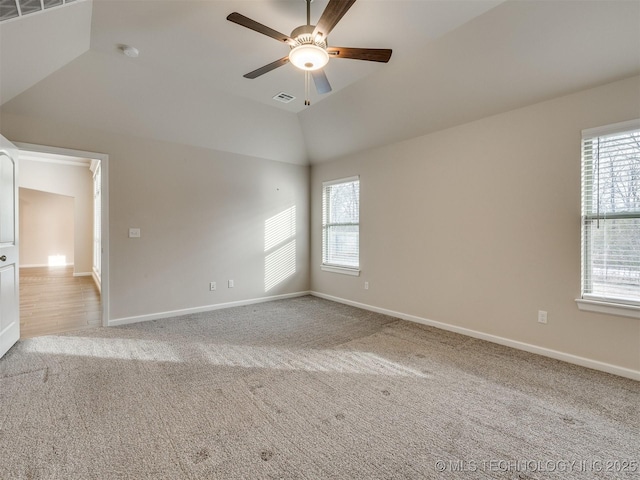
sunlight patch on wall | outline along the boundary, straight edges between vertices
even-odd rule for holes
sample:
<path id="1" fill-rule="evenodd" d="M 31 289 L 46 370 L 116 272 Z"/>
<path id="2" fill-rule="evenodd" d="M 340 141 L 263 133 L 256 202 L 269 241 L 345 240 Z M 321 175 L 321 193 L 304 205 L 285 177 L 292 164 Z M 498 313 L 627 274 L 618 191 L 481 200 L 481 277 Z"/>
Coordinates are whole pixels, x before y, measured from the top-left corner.
<path id="1" fill-rule="evenodd" d="M 265 252 L 292 237 L 296 235 L 296 207 L 295 205 L 266 220 L 265 221 Z"/>
<path id="2" fill-rule="evenodd" d="M 67 265 L 66 260 L 66 256 L 64 255 L 52 255 L 48 256 L 48 266 L 52 267 L 53 266 L 65 266 Z"/>
<path id="3" fill-rule="evenodd" d="M 269 291 L 296 272 L 296 207 L 295 205 L 266 220 L 265 221 L 265 284 L 265 292 Z"/>
<path id="4" fill-rule="evenodd" d="M 265 257 L 265 293 L 296 272 L 296 240 L 294 239 Z"/>

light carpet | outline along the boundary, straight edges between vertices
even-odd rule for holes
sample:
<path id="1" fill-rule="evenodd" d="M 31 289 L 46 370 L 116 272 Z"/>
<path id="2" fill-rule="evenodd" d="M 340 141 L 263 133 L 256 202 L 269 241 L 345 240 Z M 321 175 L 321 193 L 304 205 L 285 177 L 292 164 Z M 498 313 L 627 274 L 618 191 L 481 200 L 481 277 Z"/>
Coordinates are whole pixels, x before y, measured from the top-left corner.
<path id="1" fill-rule="evenodd" d="M 510 479 L 639 478 L 640 383 L 459 335 L 308 296 L 298 298 L 112 328 L 102 328 L 20 341 L 0 362 L 0 479 L 338 479 L 489 478 Z"/>

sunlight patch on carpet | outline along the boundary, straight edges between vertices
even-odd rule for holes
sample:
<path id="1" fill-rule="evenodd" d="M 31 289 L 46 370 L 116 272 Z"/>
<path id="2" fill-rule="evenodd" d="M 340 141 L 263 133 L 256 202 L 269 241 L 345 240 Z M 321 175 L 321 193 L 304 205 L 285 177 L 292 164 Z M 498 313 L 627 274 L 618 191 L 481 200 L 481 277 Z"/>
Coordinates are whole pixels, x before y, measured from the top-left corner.
<path id="1" fill-rule="evenodd" d="M 225 344 L 188 343 L 183 345 L 164 341 L 142 340 L 114 338 L 101 338 L 49 336 L 27 340 L 23 348 L 27 352 L 124 360 L 193 363 L 205 363 L 217 366 L 318 372 L 373 375 L 427 377 L 424 373 L 370 352 L 333 350 L 300 349 L 296 350 L 283 348 Z"/>

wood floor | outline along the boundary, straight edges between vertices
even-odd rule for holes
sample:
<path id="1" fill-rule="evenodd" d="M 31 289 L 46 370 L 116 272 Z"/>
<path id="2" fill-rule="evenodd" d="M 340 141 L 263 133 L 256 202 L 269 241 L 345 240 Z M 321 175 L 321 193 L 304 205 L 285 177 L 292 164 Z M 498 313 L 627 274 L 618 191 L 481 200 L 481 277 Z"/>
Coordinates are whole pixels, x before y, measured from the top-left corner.
<path id="1" fill-rule="evenodd" d="M 31 337 L 93 327 L 101 325 L 101 303 L 100 294 L 91 276 L 73 277 L 73 267 L 39 267 L 20 269 L 20 320 L 21 338 Z"/>

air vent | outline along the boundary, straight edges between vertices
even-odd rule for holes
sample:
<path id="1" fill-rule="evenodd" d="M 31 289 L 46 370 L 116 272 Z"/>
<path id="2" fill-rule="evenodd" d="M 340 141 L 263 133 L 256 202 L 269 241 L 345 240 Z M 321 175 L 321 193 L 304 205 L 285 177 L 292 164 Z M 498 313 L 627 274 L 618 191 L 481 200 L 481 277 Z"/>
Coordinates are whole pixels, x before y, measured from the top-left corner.
<path id="1" fill-rule="evenodd" d="M 63 6 L 70 3 L 74 3 L 82 0 L 0 0 L 0 21 L 8 20 L 43 11 L 46 9 Z"/>
<path id="2" fill-rule="evenodd" d="M 295 100 L 296 97 L 292 95 L 282 92 L 280 92 L 280 93 L 274 96 L 273 99 L 280 102 L 285 103 L 289 103 L 294 100 Z"/>

